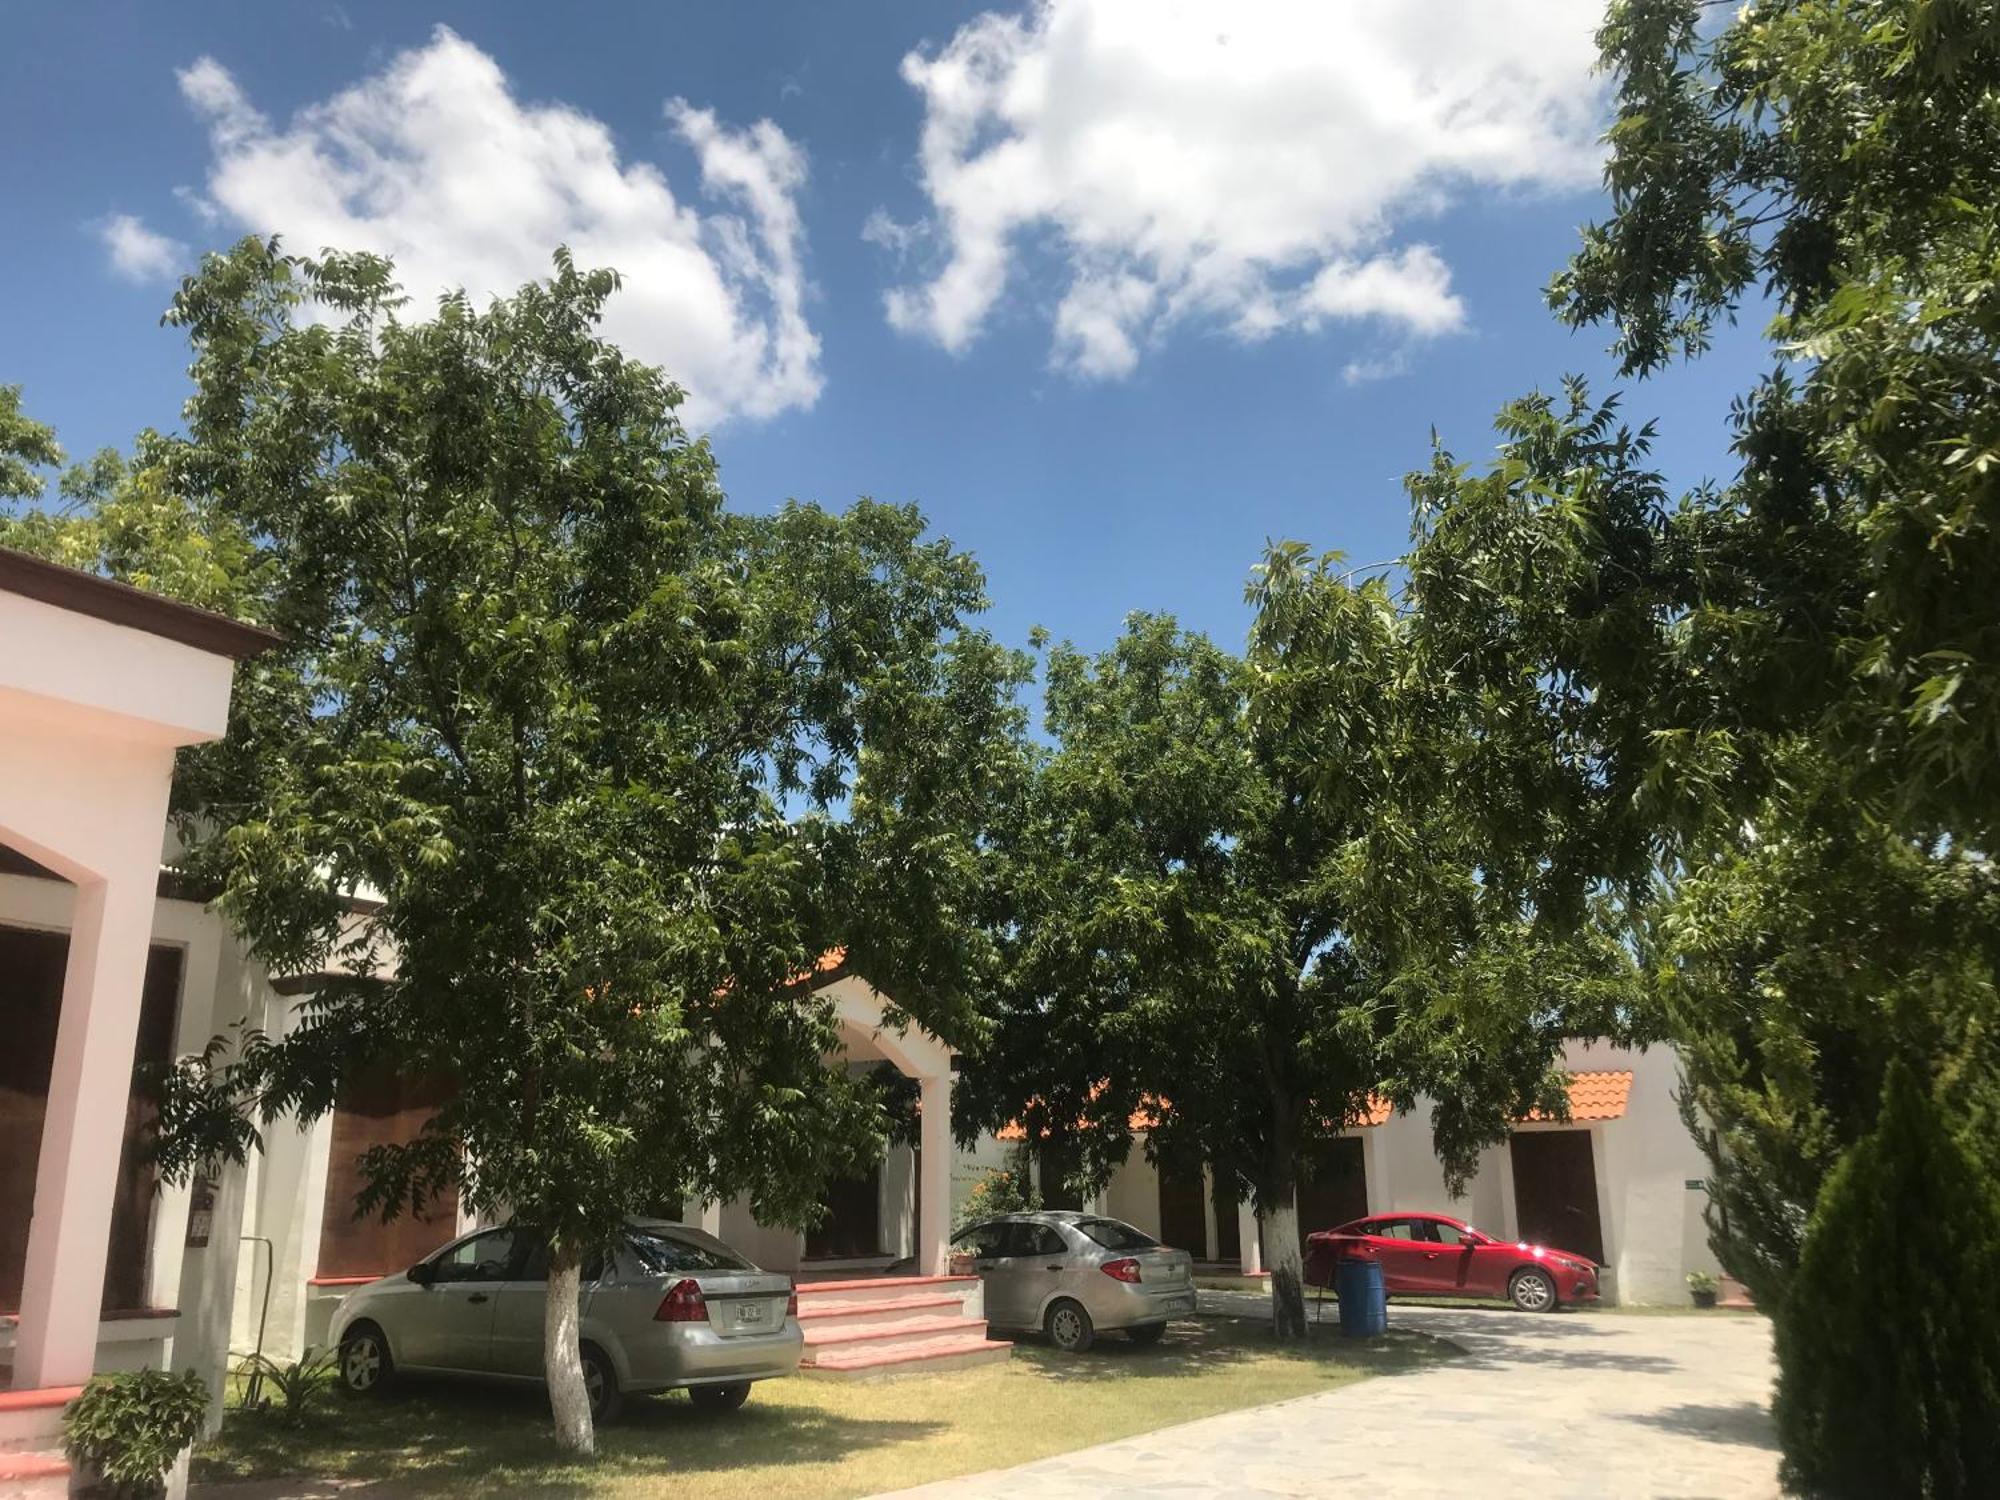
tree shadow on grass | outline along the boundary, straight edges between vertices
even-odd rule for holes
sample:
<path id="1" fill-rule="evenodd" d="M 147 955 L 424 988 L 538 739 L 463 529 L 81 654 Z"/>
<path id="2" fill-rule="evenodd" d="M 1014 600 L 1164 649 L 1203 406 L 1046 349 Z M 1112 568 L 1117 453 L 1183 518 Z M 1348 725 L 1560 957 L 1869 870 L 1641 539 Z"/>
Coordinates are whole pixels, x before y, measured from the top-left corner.
<path id="1" fill-rule="evenodd" d="M 1208 1315 L 1173 1321 L 1159 1343 L 1137 1345 L 1116 1332 L 1101 1334 L 1087 1354 L 1062 1353 L 1037 1335 L 1023 1335 L 1014 1340 L 1014 1362 L 1049 1380 L 1069 1382 L 1195 1377 L 1255 1361 L 1284 1360 L 1323 1368 L 1331 1380 L 1362 1374 L 1391 1374 L 1426 1368 L 1460 1355 L 1455 1346 L 1421 1333 L 1393 1330 L 1386 1338 L 1346 1340 L 1333 1325 L 1311 1328 L 1307 1339 L 1295 1343 L 1278 1341 L 1267 1326 L 1255 1319 Z"/>
<path id="2" fill-rule="evenodd" d="M 302 1425 L 266 1413 L 232 1412 L 220 1437 L 196 1452 L 196 1500 L 215 1482 L 305 1476 L 296 1494 L 404 1498 L 525 1493 L 565 1500 L 601 1493 L 607 1480 L 622 1475 L 688 1475 L 752 1463 L 761 1466 L 833 1463 L 859 1449 L 932 1437 L 942 1425 L 930 1421 L 873 1419 L 780 1401 L 752 1402 L 734 1412 L 699 1411 L 682 1393 L 630 1398 L 618 1421 L 597 1428 L 597 1457 L 587 1465 L 569 1462 L 556 1450 L 546 1395 L 538 1388 L 413 1381 L 385 1399 L 336 1402 Z"/>

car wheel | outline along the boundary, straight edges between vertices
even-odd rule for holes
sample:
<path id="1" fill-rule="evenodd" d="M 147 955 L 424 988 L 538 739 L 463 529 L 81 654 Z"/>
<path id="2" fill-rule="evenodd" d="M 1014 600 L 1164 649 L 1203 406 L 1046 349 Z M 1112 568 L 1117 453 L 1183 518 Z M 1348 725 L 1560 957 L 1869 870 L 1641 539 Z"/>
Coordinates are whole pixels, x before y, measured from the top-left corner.
<path id="1" fill-rule="evenodd" d="M 1143 1346 L 1155 1345 L 1160 1342 L 1166 1330 L 1164 1322 L 1133 1327 L 1126 1331 L 1126 1336 L 1132 1343 Z"/>
<path id="2" fill-rule="evenodd" d="M 586 1393 L 593 1423 L 607 1423 L 615 1419 L 622 1407 L 623 1399 L 615 1371 L 608 1357 L 594 1345 L 584 1345 L 580 1351 Z"/>
<path id="3" fill-rule="evenodd" d="M 689 1387 L 689 1397 L 697 1409 L 716 1412 L 733 1411 L 744 1405 L 751 1391 L 750 1382 L 732 1384 Z"/>
<path id="4" fill-rule="evenodd" d="M 1082 1353 L 1090 1348 L 1094 1340 L 1094 1326 L 1088 1313 L 1078 1302 L 1064 1298 L 1050 1307 L 1045 1318 L 1045 1330 L 1052 1343 L 1059 1349 L 1067 1353 Z"/>
<path id="5" fill-rule="evenodd" d="M 372 1396 L 381 1394 L 393 1380 L 394 1366 L 384 1335 L 374 1323 L 361 1322 L 348 1329 L 340 1344 L 338 1366 L 342 1388 L 353 1396 Z"/>
<path id="6" fill-rule="evenodd" d="M 1531 1267 L 1516 1272 L 1509 1284 L 1509 1295 L 1514 1307 L 1525 1312 L 1546 1312 L 1555 1309 L 1558 1299 L 1555 1284 L 1548 1272 Z"/>

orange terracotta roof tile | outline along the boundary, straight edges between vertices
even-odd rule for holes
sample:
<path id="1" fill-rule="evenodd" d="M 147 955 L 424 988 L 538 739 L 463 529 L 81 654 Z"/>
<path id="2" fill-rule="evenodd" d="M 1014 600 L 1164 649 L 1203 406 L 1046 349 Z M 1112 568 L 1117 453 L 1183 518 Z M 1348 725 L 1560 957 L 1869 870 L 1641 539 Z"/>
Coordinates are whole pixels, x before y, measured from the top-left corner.
<path id="1" fill-rule="evenodd" d="M 1620 1119 L 1626 1114 L 1634 1074 L 1631 1070 L 1577 1071 L 1569 1075 L 1568 1088 L 1571 1123 Z M 1538 1110 L 1523 1117 L 1525 1123 L 1551 1122 L 1552 1117 Z"/>

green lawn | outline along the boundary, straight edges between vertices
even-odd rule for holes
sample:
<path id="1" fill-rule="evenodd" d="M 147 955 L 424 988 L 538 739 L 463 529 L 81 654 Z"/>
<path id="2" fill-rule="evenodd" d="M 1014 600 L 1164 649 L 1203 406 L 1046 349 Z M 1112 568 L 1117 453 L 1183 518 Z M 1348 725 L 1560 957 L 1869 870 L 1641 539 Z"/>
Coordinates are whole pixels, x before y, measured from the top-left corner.
<path id="1" fill-rule="evenodd" d="M 196 1481 L 292 1477 L 386 1479 L 394 1495 L 672 1496 L 687 1500 L 859 1495 L 1004 1466 L 1229 1410 L 1328 1390 L 1370 1375 L 1397 1373 L 1455 1355 L 1451 1346 L 1408 1333 L 1365 1345 L 1345 1344 L 1329 1331 L 1299 1348 L 1280 1348 L 1256 1322 L 1205 1317 L 1176 1323 L 1162 1344 L 1144 1349 L 1107 1335 L 1088 1356 L 1068 1357 L 1024 1341 L 1006 1364 L 953 1373 L 858 1382 L 795 1378 L 761 1384 L 738 1413 L 699 1414 L 681 1394 L 632 1400 L 620 1421 L 599 1433 L 599 1461 L 586 1467 L 553 1461 L 545 1399 L 535 1390 L 417 1384 L 381 1402 L 334 1399 L 302 1428 L 258 1412 L 233 1412 L 219 1437 L 195 1454 Z"/>

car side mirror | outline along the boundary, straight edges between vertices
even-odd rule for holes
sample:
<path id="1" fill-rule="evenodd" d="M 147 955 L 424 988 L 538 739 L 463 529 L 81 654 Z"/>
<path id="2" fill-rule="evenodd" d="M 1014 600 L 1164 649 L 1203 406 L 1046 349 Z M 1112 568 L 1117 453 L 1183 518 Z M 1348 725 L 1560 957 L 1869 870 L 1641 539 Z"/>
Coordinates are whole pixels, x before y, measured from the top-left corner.
<path id="1" fill-rule="evenodd" d="M 411 1266 L 407 1273 L 407 1279 L 420 1286 L 428 1287 L 436 1280 L 436 1268 L 428 1263 L 418 1263 Z"/>

